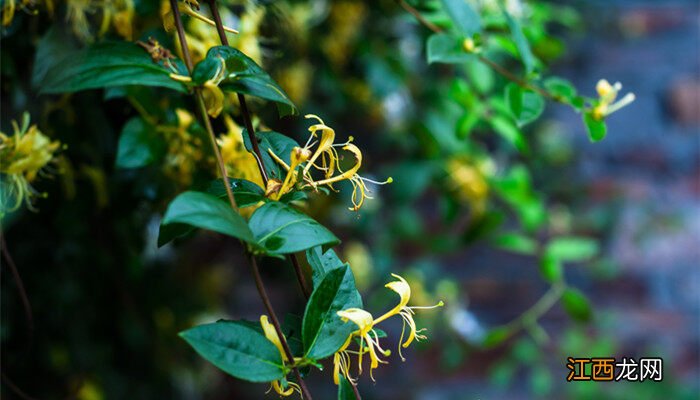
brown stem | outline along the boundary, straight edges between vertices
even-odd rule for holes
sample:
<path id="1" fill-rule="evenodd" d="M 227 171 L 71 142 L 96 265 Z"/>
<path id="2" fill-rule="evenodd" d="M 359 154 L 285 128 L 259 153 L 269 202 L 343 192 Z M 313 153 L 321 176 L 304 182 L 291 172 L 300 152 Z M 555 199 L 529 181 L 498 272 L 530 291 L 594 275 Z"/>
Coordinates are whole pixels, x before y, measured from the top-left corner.
<path id="1" fill-rule="evenodd" d="M 237 93 L 243 119 L 253 150 L 264 185 L 266 186 L 269 179 L 266 169 L 262 161 L 263 159 L 255 133 L 252 125 L 250 113 L 248 109 L 245 97 L 242 93 Z M 209 7 L 216 25 L 217 31 L 222 45 L 228 46 L 229 44 L 219 11 L 215 0 L 208 0 Z M 299 284 L 302 292 L 308 301 L 311 293 L 302 270 L 298 259 L 295 254 L 290 254 L 289 258 L 292 264 Z"/>
<path id="2" fill-rule="evenodd" d="M 268 295 L 263 284 L 255 258 L 249 253 L 249 263 L 251 267 L 255 281 L 257 289 L 262 300 L 265 308 L 270 317 L 272 323 L 280 339 L 283 349 L 288 360 L 294 360 L 294 357 L 283 334 L 277 317 L 274 311 Z M 297 368 L 293 368 L 294 373 L 300 386 L 302 392 L 303 398 L 311 400 L 311 396 Z"/>
<path id="3" fill-rule="evenodd" d="M 0 232 L 0 245 L 2 253 L 11 272 L 15 281 L 25 313 L 30 341 L 33 335 L 34 327 L 33 316 L 31 306 L 23 282 L 16 266 L 7 248 L 7 244 L 5 240 L 4 235 Z"/>
<path id="4" fill-rule="evenodd" d="M 351 381 L 350 384 L 353 390 L 354 395 L 356 400 L 361 400 L 361 396 L 357 387 L 355 383 L 354 385 Z"/>
<path id="5" fill-rule="evenodd" d="M 204 122 L 217 159 L 217 163 L 220 169 L 231 207 L 237 211 L 237 206 L 229 182 L 223 161 L 216 140 L 201 92 L 198 88 L 195 95 L 200 115 Z M 266 309 L 271 319 L 276 332 L 279 337 L 287 358 L 293 362 L 294 358 L 269 299 L 262 282 L 254 256 L 246 249 L 246 253 L 249 259 L 258 291 Z M 170 0 L 170 4 L 173 11 L 175 23 L 183 54 L 189 72 L 192 73 L 193 65 L 186 39 L 184 29 L 176 0 Z M 293 366 L 292 370 L 296 377 L 303 396 L 307 399 L 311 400 L 312 398 L 297 368 Z M 220 17 L 217 9 L 215 16 L 217 23 L 217 27 L 222 26 Z M 216 8 L 215 2 L 211 1 L 210 5 L 214 11 Z M 246 108 L 245 110 L 248 117 L 247 123 L 250 124 L 250 119 Z M 257 147 L 257 141 L 252 140 L 254 147 Z M 222 28 L 220 32 L 224 32 Z"/>
<path id="6" fill-rule="evenodd" d="M 526 89 L 534 91 L 546 98 L 559 102 L 563 102 L 561 99 L 553 95 L 540 87 L 527 82 L 514 75 L 500 65 L 479 54 L 478 59 L 482 62 L 507 79 Z M 418 11 L 404 0 L 397 0 L 400 5 L 408 12 L 414 16 L 419 22 L 434 33 L 438 33 L 442 32 L 442 29 L 424 18 Z"/>

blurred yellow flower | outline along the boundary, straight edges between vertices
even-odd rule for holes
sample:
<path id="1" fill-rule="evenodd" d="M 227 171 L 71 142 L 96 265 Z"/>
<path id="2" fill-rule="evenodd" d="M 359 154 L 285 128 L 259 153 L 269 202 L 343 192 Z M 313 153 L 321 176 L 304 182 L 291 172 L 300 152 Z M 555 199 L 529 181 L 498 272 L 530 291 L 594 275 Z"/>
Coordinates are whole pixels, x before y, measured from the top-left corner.
<path id="1" fill-rule="evenodd" d="M 479 214 L 485 211 L 489 192 L 489 187 L 487 179 L 490 167 L 489 162 L 483 162 L 473 161 L 467 158 L 458 156 L 450 159 L 446 162 L 445 168 L 447 172 L 448 187 L 452 190 L 460 201 L 469 205 L 475 214 Z"/>
<path id="2" fill-rule="evenodd" d="M 229 116 L 225 114 L 224 121 L 227 129 L 226 133 L 220 136 L 217 140 L 221 150 L 221 154 L 229 176 L 244 179 L 252 182 L 265 189 L 256 158 L 252 153 L 246 150 L 242 135 L 242 128 L 236 124 L 234 120 Z"/>
<path id="3" fill-rule="evenodd" d="M 39 193 L 30 184 L 44 172 L 49 164 L 55 161 L 56 153 L 61 146 L 60 141 L 52 141 L 39 130 L 36 125 L 29 126 L 30 122 L 29 113 L 24 113 L 21 128 L 16 121 L 12 121 L 13 134 L 9 136 L 0 131 L 0 174 L 2 174 L 3 187 L 0 205 L 0 216 L 7 212 L 17 210 L 24 202 L 29 209 L 33 210 L 33 200 Z"/>

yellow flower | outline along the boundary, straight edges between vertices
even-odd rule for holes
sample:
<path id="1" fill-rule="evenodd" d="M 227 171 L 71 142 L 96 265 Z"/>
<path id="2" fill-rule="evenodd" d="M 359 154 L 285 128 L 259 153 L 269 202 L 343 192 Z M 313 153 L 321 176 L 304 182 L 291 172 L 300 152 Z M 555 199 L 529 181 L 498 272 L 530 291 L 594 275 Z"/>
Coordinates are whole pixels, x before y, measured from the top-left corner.
<path id="1" fill-rule="evenodd" d="M 187 111 L 183 109 L 176 109 L 176 114 L 178 122 L 176 126 L 158 126 L 156 129 L 165 136 L 165 141 L 168 145 L 168 151 L 164 160 L 163 167 L 165 174 L 177 182 L 181 186 L 189 186 L 193 175 L 197 165 L 204 157 L 202 149 L 202 142 L 200 138 L 190 132 L 190 128 L 194 121 L 194 117 Z"/>
<path id="2" fill-rule="evenodd" d="M 303 148 L 295 148 L 292 155 L 296 152 L 307 155 L 305 159 L 301 159 L 299 164 L 289 166 L 269 149 L 270 155 L 282 166 L 287 170 L 287 175 L 281 189 L 276 194 L 276 199 L 292 189 L 299 179 L 298 173 L 296 169 L 300 163 L 307 162 L 302 171 L 303 188 L 311 188 L 316 189 L 320 186 L 326 186 L 334 191 L 332 184 L 345 180 L 350 181 L 353 187 L 352 202 L 354 206 L 348 209 L 355 211 L 359 210 L 365 199 L 370 198 L 366 182 L 380 185 L 392 182 L 392 177 L 383 182 L 379 182 L 362 177 L 357 173 L 362 163 L 362 151 L 352 143 L 352 136 L 344 143 L 335 144 L 335 131 L 324 123 L 317 115 L 307 114 L 306 119 L 316 119 L 318 123 L 309 127 L 310 135 Z M 355 163 L 348 171 L 343 171 L 339 164 L 339 156 L 337 147 L 354 155 Z M 311 171 L 323 171 L 324 178 L 320 180 L 315 180 Z M 320 140 L 314 141 L 319 135 L 320 130 Z M 321 165 L 316 164 L 320 158 Z M 315 151 L 310 150 L 316 145 Z"/>
<path id="3" fill-rule="evenodd" d="M 429 309 L 445 305 L 441 300 L 436 306 L 425 307 L 407 306 L 411 296 L 411 289 L 407 281 L 397 274 L 392 274 L 396 281 L 389 282 L 385 286 L 398 294 L 400 298 L 398 304 L 392 309 L 375 320 L 370 313 L 360 308 L 354 308 L 338 311 L 337 315 L 341 317 L 343 321 L 351 321 L 359 328 L 349 336 L 345 344 L 334 354 L 334 382 L 338 385 L 338 374 L 343 374 L 352 384 L 354 380 L 349 377 L 350 360 L 347 349 L 353 337 L 359 337 L 361 342 L 358 353 L 358 368 L 360 375 L 362 371 L 362 359 L 364 353 L 369 353 L 370 359 L 370 375 L 373 380 L 372 370 L 378 367 L 380 363 L 387 363 L 380 359 L 377 353 L 388 356 L 392 353 L 381 348 L 378 335 L 374 328 L 378 324 L 395 315 L 400 315 L 403 320 L 403 328 L 399 343 L 399 354 L 405 362 L 400 350 L 409 346 L 414 340 L 418 341 L 427 338 L 420 333 L 425 329 L 417 329 L 413 316 L 416 309 Z M 404 340 L 407 325 L 408 327 L 408 337 Z"/>
<path id="4" fill-rule="evenodd" d="M 615 101 L 620 90 L 622 89 L 622 85 L 618 82 L 612 85 L 605 79 L 598 80 L 596 87 L 596 91 L 598 92 L 599 98 L 596 105 L 594 106 L 592 114 L 595 119 L 601 120 L 614 112 L 631 103 L 635 100 L 635 96 L 633 93 L 629 93 L 616 102 Z"/>
<path id="5" fill-rule="evenodd" d="M 285 353 L 280 339 L 273 325 L 269 321 L 267 315 L 262 315 L 260 318 L 260 322 L 263 332 L 267 339 L 273 343 L 280 353 L 284 364 L 288 364 L 289 360 Z M 301 393 L 300 387 L 296 383 L 287 381 L 281 382 L 276 380 L 271 383 L 271 389 L 281 396 L 289 396 L 295 392 Z"/>
<path id="6" fill-rule="evenodd" d="M 30 210 L 34 210 L 32 202 L 39 193 L 29 184 L 46 170 L 47 165 L 55 161 L 55 154 L 61 145 L 59 141 L 52 141 L 39 130 L 36 125 L 29 126 L 30 121 L 29 114 L 25 113 L 23 117 L 21 128 L 16 121 L 12 121 L 13 135 L 9 136 L 0 131 L 0 172 L 3 176 L 3 181 L 8 180 L 2 191 L 2 198 L 0 204 L 0 216 L 9 211 L 15 211 L 24 202 Z M 8 200 L 14 201 L 9 206 L 4 203 Z"/>
<path id="7" fill-rule="evenodd" d="M 469 205 L 474 213 L 479 214 L 485 211 L 489 193 L 489 188 L 487 176 L 493 167 L 487 162 L 475 162 L 469 159 L 462 157 L 453 157 L 447 161 L 445 168 L 447 172 L 447 179 L 449 187 L 460 201 Z"/>
<path id="8" fill-rule="evenodd" d="M 242 128 L 236 124 L 230 116 L 224 114 L 224 120 L 227 130 L 225 134 L 220 136 L 217 140 L 221 150 L 221 154 L 229 176 L 244 179 L 252 182 L 262 188 L 265 188 L 261 176 L 256 158 L 252 153 L 246 150 L 242 134 Z"/>

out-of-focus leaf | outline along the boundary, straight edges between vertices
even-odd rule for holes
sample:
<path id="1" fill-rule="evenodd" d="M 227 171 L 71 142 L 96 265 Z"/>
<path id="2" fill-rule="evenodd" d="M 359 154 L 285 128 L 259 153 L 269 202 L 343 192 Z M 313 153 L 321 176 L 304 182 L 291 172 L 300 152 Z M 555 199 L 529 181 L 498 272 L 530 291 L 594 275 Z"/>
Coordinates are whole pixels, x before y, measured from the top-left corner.
<path id="1" fill-rule="evenodd" d="M 589 321 L 592 315 L 592 310 L 589 302 L 585 295 L 578 290 L 573 288 L 567 288 L 564 292 L 561 299 L 562 305 L 566 311 L 573 319 L 581 321 Z"/>
<path id="2" fill-rule="evenodd" d="M 124 126 L 120 135 L 117 152 L 116 165 L 119 168 L 138 168 L 148 165 L 159 158 L 164 154 L 165 148 L 164 138 L 159 136 L 156 131 L 154 126 L 149 124 L 139 117 L 136 117 L 129 120 Z"/>
<path id="3" fill-rule="evenodd" d="M 496 133 L 497 133 L 507 142 L 523 153 L 528 153 L 528 146 L 521 131 L 509 120 L 500 116 L 493 116 L 489 121 L 490 124 Z"/>
<path id="4" fill-rule="evenodd" d="M 284 369 L 281 355 L 276 346 L 263 335 L 260 331 L 238 321 L 220 321 L 215 323 L 201 325 L 180 333 L 181 337 L 185 340 L 204 358 L 225 372 L 237 378 L 253 382 L 267 382 L 284 378 Z"/>
<path id="5" fill-rule="evenodd" d="M 545 101 L 541 95 L 533 91 L 524 89 L 520 86 L 514 83 L 510 83 L 505 90 L 506 100 L 512 114 L 520 126 L 527 124 L 537 119 L 543 113 L 545 106 Z"/>
<path id="6" fill-rule="evenodd" d="M 139 85 L 164 87 L 186 93 L 187 87 L 181 83 L 170 78 L 171 70 L 153 61 L 147 52 L 136 44 L 127 42 L 112 42 L 108 41 L 92 45 L 84 49 L 72 52 L 49 69 L 43 79 L 38 84 L 41 93 L 64 93 L 92 89 L 118 86 Z M 182 64 L 177 60 L 170 60 L 174 64 Z"/>
<path id="7" fill-rule="evenodd" d="M 596 142 L 602 140 L 606 136 L 607 132 L 607 128 L 606 124 L 604 120 L 599 120 L 594 117 L 591 112 L 587 112 L 583 114 L 583 120 L 586 127 L 587 131 L 589 137 L 592 142 Z"/>
<path id="8" fill-rule="evenodd" d="M 463 48 L 462 43 L 464 39 L 454 35 L 446 33 L 437 33 L 430 36 L 427 41 L 427 59 L 428 63 L 445 63 L 456 64 L 465 62 L 474 59 L 474 55 L 466 52 Z"/>
<path id="9" fill-rule="evenodd" d="M 526 38 L 518 21 L 508 13 L 504 11 L 504 15 L 508 24 L 511 34 L 519 52 L 521 60 L 526 69 L 526 73 L 529 74 L 533 72 L 535 68 L 536 59 L 532 53 L 529 43 Z"/>
<path id="10" fill-rule="evenodd" d="M 561 261 L 585 261 L 595 256 L 599 251 L 598 243 L 594 239 L 579 237 L 560 237 L 552 240 L 548 245 L 546 249 L 546 254 Z"/>
<path id="11" fill-rule="evenodd" d="M 543 279 L 551 283 L 558 281 L 562 278 L 563 273 L 563 269 L 560 260 L 547 254 L 545 254 L 542 258 L 539 263 L 539 267 L 540 273 Z"/>
<path id="12" fill-rule="evenodd" d="M 474 11 L 474 10 L 469 3 L 463 0 L 442 0 L 444 7 L 451 19 L 455 28 L 463 35 L 470 37 L 481 31 L 481 21 L 478 13 Z"/>
<path id="13" fill-rule="evenodd" d="M 276 102 L 280 116 L 298 114 L 297 108 L 281 87 L 259 66 L 249 57 L 237 49 L 226 46 L 215 46 L 208 51 L 206 58 L 196 65 L 193 71 L 192 76 L 194 83 L 201 84 L 217 76 L 223 59 L 224 65 L 224 77 L 218 86 L 223 90 L 249 95 Z"/>
<path id="14" fill-rule="evenodd" d="M 571 82 L 565 79 L 557 77 L 550 77 L 544 81 L 544 86 L 547 90 L 550 93 L 554 96 L 562 99 L 570 103 L 572 102 L 577 93 L 576 89 Z"/>
<path id="15" fill-rule="evenodd" d="M 496 247 L 513 252 L 523 254 L 531 255 L 535 253 L 537 249 L 537 242 L 533 239 L 523 235 L 515 233 L 505 233 L 493 239 L 493 243 Z"/>

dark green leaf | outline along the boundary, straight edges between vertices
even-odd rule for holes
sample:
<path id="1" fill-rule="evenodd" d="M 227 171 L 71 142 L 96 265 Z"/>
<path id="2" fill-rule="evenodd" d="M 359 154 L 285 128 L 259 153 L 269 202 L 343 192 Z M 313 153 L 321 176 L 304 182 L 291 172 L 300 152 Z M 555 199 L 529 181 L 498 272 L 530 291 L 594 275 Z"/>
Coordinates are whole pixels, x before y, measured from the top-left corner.
<path id="1" fill-rule="evenodd" d="M 594 239 L 579 237 L 561 237 L 552 240 L 548 245 L 546 250 L 546 254 L 560 261 L 585 261 L 595 256 L 599 251 L 598 244 Z"/>
<path id="2" fill-rule="evenodd" d="M 163 219 L 162 224 L 180 223 L 210 230 L 238 238 L 249 243 L 256 243 L 254 236 L 243 218 L 231 208 L 229 204 L 210 194 L 190 191 L 180 194 L 170 203 Z"/>
<path id="3" fill-rule="evenodd" d="M 181 337 L 187 341 L 201 356 L 225 372 L 237 378 L 253 382 L 267 382 L 284 378 L 284 369 L 281 356 L 277 348 L 259 331 L 237 321 L 221 321 L 214 323 L 201 325 L 180 333 Z"/>
<path id="4" fill-rule="evenodd" d="M 338 400 L 356 400 L 356 399 L 352 385 L 341 373 L 339 377 L 338 396 Z"/>
<path id="5" fill-rule="evenodd" d="M 530 255 L 535 253 L 537 249 L 537 243 L 534 239 L 515 233 L 505 233 L 493 239 L 493 244 L 497 247 L 506 250 L 517 253 Z"/>
<path id="6" fill-rule="evenodd" d="M 165 148 L 164 139 L 158 135 L 154 127 L 139 117 L 136 117 L 129 120 L 124 126 L 120 135 L 117 152 L 116 165 L 119 168 L 136 168 L 145 166 L 158 159 L 164 154 Z"/>
<path id="7" fill-rule="evenodd" d="M 572 288 L 568 288 L 564 292 L 561 299 L 562 305 L 566 311 L 573 319 L 581 321 L 589 321 L 592 315 L 592 310 L 588 300 L 585 295 L 576 289 Z"/>
<path id="8" fill-rule="evenodd" d="M 545 102 L 542 96 L 530 90 L 527 90 L 514 83 L 510 83 L 505 90 L 507 103 L 513 115 L 520 126 L 522 126 L 535 120 L 544 112 Z"/>
<path id="9" fill-rule="evenodd" d="M 346 264 L 339 259 L 334 250 L 330 249 L 324 252 L 322 246 L 316 246 L 306 251 L 306 255 L 312 272 L 312 278 L 314 287 L 318 286 L 326 274 L 332 270 L 338 268 L 342 267 Z"/>
<path id="10" fill-rule="evenodd" d="M 427 59 L 428 63 L 462 63 L 474 59 L 474 55 L 466 52 L 463 48 L 462 43 L 464 39 L 455 35 L 444 33 L 438 33 L 430 36 L 427 42 Z"/>
<path id="11" fill-rule="evenodd" d="M 257 209 L 250 218 L 249 225 L 258 244 L 265 249 L 268 255 L 276 255 L 292 253 L 305 250 L 317 246 L 332 246 L 340 242 L 336 236 L 310 217 L 284 204 L 277 202 L 269 202 Z"/>
<path id="12" fill-rule="evenodd" d="M 168 77 L 173 71 L 153 61 L 147 52 L 136 44 L 127 42 L 101 42 L 71 53 L 54 65 L 46 74 L 43 80 L 38 83 L 41 93 L 59 93 L 74 92 L 82 90 L 120 86 L 139 85 L 165 87 L 182 92 L 187 92 L 187 86 Z M 181 64 L 176 59 L 173 64 Z"/>
<path id="13" fill-rule="evenodd" d="M 599 120 L 594 117 L 591 112 L 587 112 L 583 114 L 583 118 L 587 131 L 589 137 L 592 142 L 596 142 L 602 140 L 606 136 L 607 132 L 607 128 L 604 120 Z"/>
<path id="14" fill-rule="evenodd" d="M 532 52 L 529 43 L 526 38 L 518 21 L 509 14 L 504 11 L 504 15 L 508 24 L 511 34 L 520 54 L 521 61 L 522 61 L 528 75 L 535 69 L 536 60 Z"/>
<path id="15" fill-rule="evenodd" d="M 496 347 L 508 339 L 512 334 L 512 330 L 506 327 L 499 327 L 493 329 L 489 331 L 482 342 L 482 346 L 488 348 Z"/>
<path id="16" fill-rule="evenodd" d="M 238 207 L 242 208 L 255 205 L 262 201 L 266 201 L 264 190 L 254 183 L 244 179 L 228 178 Z M 211 182 L 206 192 L 222 199 L 227 199 L 227 193 L 223 182 L 220 178 Z"/>
<path id="17" fill-rule="evenodd" d="M 165 225 L 161 224 L 159 228 L 158 240 L 157 241 L 157 246 L 161 247 L 173 240 L 179 237 L 183 237 L 196 229 L 187 224 L 173 223 Z"/>
<path id="18" fill-rule="evenodd" d="M 287 172 L 269 155 L 269 149 L 278 157 L 284 161 L 287 165 L 291 165 L 290 156 L 293 148 L 299 146 L 297 142 L 283 134 L 271 131 L 256 132 L 256 136 L 260 150 L 263 163 L 270 179 L 284 180 Z M 242 133 L 246 149 L 252 152 L 253 148 L 248 134 L 245 128 Z"/>
<path id="19" fill-rule="evenodd" d="M 216 46 L 209 50 L 205 59 L 196 65 L 193 71 L 193 81 L 198 84 L 202 84 L 206 81 L 215 77 L 223 59 L 225 64 L 224 79 L 219 83 L 219 87 L 223 90 L 249 95 L 276 102 L 281 116 L 297 114 L 298 110 L 281 87 L 259 66 L 250 58 L 238 50 L 227 46 Z"/>
<path id="20" fill-rule="evenodd" d="M 475 12 L 469 3 L 463 0 L 441 0 L 456 29 L 465 36 L 470 37 L 481 31 L 481 23 L 479 14 Z"/>
<path id="21" fill-rule="evenodd" d="M 281 329 L 286 338 L 292 353 L 295 357 L 302 357 L 304 353 L 303 349 L 302 334 L 302 319 L 300 316 L 292 314 L 286 314 L 283 322 L 281 326 Z"/>
<path id="22" fill-rule="evenodd" d="M 319 360 L 333 354 L 342 346 L 349 336 L 357 327 L 351 322 L 345 322 L 337 315 L 338 311 L 354 307 L 362 308 L 362 301 L 360 295 L 356 288 L 354 279 L 351 269 L 345 265 L 327 273 L 321 282 L 314 290 L 307 305 L 303 321 L 302 334 L 306 356 L 312 359 Z"/>

